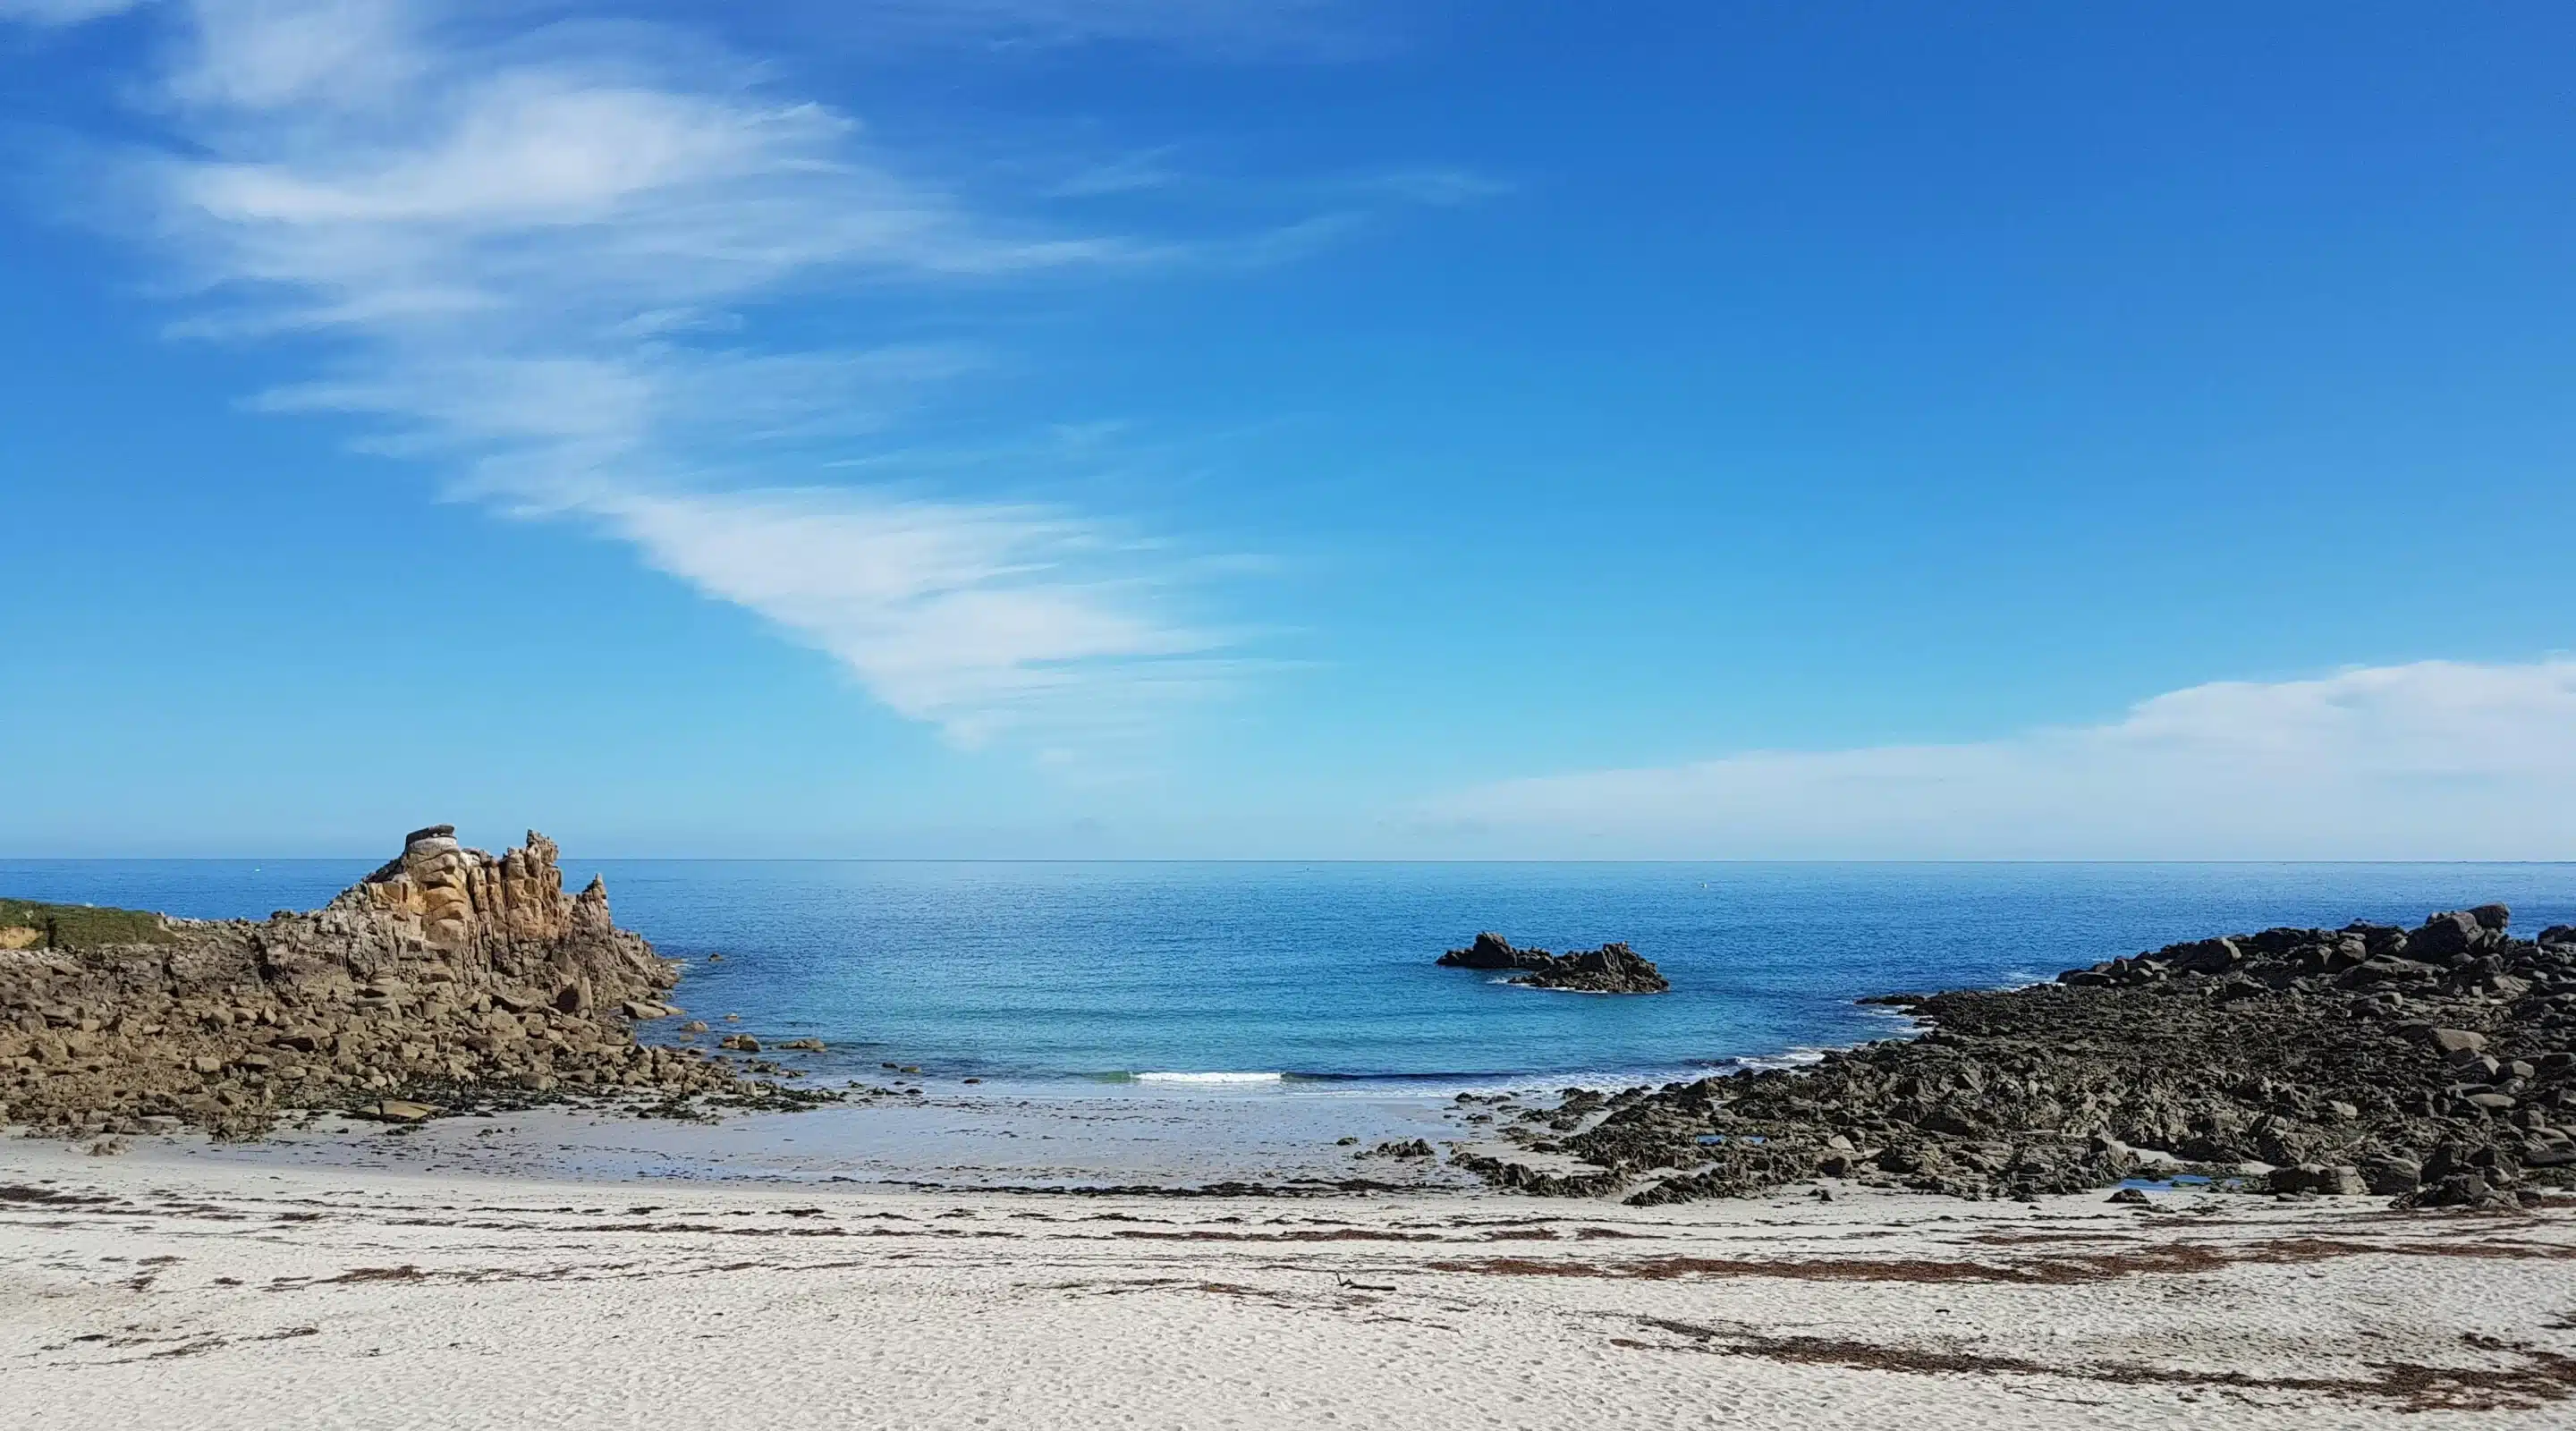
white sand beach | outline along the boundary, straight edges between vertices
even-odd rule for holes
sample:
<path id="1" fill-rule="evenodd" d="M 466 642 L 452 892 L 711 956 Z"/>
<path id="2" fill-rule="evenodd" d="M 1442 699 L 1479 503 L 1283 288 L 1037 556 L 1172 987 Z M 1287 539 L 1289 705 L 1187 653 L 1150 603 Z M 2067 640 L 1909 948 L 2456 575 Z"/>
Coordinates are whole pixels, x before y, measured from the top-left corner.
<path id="1" fill-rule="evenodd" d="M 895 1192 L 745 1181 L 556 1181 L 203 1152 L 204 1144 L 148 1138 L 105 1158 L 58 1140 L 0 1142 L 0 1424 L 49 1427 L 1322 1426 L 2146 1427 L 2564 1426 L 2576 1411 L 2576 1208 L 2509 1216 L 2394 1215 L 2377 1199 L 2305 1200 L 2173 1191 L 2136 1210 L 2089 1195 L 2024 1206 L 1860 1191 L 1654 1209 L 1452 1192 L 1249 1198 Z"/>

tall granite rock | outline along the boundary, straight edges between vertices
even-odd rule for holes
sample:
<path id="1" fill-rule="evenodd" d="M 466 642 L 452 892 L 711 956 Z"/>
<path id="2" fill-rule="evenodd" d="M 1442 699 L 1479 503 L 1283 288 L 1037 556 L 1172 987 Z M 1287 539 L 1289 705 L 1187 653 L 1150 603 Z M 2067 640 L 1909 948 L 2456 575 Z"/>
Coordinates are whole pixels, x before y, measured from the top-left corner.
<path id="1" fill-rule="evenodd" d="M 577 896 L 565 895 L 556 843 L 531 830 L 524 845 L 496 856 L 460 846 L 450 825 L 413 831 L 401 854 L 310 916 L 271 921 L 257 941 L 270 964 L 325 978 L 335 962 L 352 978 L 382 981 L 417 965 L 437 979 L 517 1000 L 534 996 L 571 1015 L 628 1000 L 648 1001 L 675 982 L 676 972 L 641 937 L 614 927 L 603 881 L 596 878 Z"/>
<path id="2" fill-rule="evenodd" d="M 78 1131 L 162 1116 L 234 1133 L 262 1130 L 282 1107 L 334 1107 L 395 1092 L 426 1097 L 492 1083 L 542 1092 L 561 1085 L 685 1090 L 728 1083 L 731 1076 L 690 1050 L 638 1047 L 632 1025 L 671 1013 L 660 997 L 677 982 L 677 965 L 613 922 L 602 882 L 565 895 L 556 845 L 539 834 L 498 856 L 459 845 L 449 825 L 411 833 L 401 855 L 312 913 L 278 912 L 265 921 L 161 920 L 151 942 L 0 951 L 0 1119 Z"/>

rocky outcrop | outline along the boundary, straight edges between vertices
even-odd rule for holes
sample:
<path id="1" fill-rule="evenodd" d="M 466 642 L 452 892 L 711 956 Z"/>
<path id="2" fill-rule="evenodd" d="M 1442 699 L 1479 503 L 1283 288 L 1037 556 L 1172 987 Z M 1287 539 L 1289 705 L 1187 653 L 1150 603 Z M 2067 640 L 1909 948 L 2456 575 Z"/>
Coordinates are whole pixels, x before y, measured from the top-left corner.
<path id="1" fill-rule="evenodd" d="M 596 878 L 575 897 L 564 894 L 556 844 L 531 830 L 524 845 L 497 856 L 459 846 L 449 825 L 412 832 L 402 854 L 310 916 L 310 927 L 288 921 L 283 936 L 262 939 L 271 963 L 304 959 L 321 976 L 335 960 L 365 978 L 402 977 L 405 963 L 418 963 L 468 989 L 484 989 L 505 1002 L 541 1001 L 569 1015 L 635 1000 L 648 1003 L 677 980 L 676 968 L 657 957 L 642 937 L 614 927 L 603 881 Z"/>
<path id="2" fill-rule="evenodd" d="M 2337 930 L 2285 928 L 2181 944 L 2076 970 L 2035 988 L 1883 998 L 1930 1026 L 1922 1035 L 1829 1054 L 1818 1064 L 1569 1098 L 1560 1108 L 1529 1111 L 1505 1135 L 1534 1157 L 1480 1157 L 1476 1169 L 1501 1185 L 1594 1194 L 1621 1189 L 1639 1205 L 1760 1192 L 1820 1175 L 1976 1197 L 2080 1191 L 2153 1169 L 2195 1171 L 2287 1193 L 2379 1193 L 2408 1206 L 2510 1207 L 2537 1186 L 2576 1185 L 2576 944 L 2555 927 L 2539 942 L 2511 938 L 2502 906 L 2436 914 L 2414 930 L 2360 923 Z M 1570 1156 L 1593 1173 L 1540 1175 Z"/>
<path id="3" fill-rule="evenodd" d="M 734 1074 L 692 1050 L 639 1047 L 634 1025 L 676 1012 L 661 1001 L 678 972 L 638 935 L 615 927 L 601 881 L 567 896 L 554 843 L 537 834 L 499 856 L 459 846 L 451 826 L 434 826 L 409 835 L 401 855 L 312 913 L 278 912 L 265 921 L 153 920 L 154 941 L 0 951 L 0 1120 L 61 1132 L 126 1131 L 188 1123 L 232 1136 L 259 1133 L 286 1108 L 385 1108 L 387 1098 L 434 1107 L 511 1091 L 646 1089 L 672 1094 L 733 1088 Z"/>
<path id="4" fill-rule="evenodd" d="M 1450 950 L 1437 960 L 1438 965 L 1490 971 L 1522 971 L 1507 982 L 1532 987 L 1594 993 L 1660 993 L 1671 987 L 1656 967 L 1624 943 L 1611 943 L 1594 950 L 1557 955 L 1543 949 L 1515 947 L 1495 932 L 1483 932 L 1465 949 Z"/>

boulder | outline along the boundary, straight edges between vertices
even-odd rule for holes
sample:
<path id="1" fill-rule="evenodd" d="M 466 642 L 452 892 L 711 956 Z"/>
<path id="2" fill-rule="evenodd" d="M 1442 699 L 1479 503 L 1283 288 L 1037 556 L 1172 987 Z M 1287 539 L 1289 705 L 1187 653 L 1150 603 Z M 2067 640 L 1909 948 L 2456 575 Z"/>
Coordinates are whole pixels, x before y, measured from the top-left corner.
<path id="1" fill-rule="evenodd" d="M 2491 1200 L 2493 1192 L 2479 1175 L 2472 1173 L 2461 1173 L 2447 1176 L 2419 1189 L 2401 1200 L 2413 1207 L 2454 1207 L 2473 1206 Z"/>
<path id="2" fill-rule="evenodd" d="M 2414 1192 L 2421 1182 L 2422 1166 L 2414 1159 L 2395 1156 L 2378 1156 L 2365 1161 L 2361 1169 L 2366 1189 L 2374 1195 L 2395 1197 Z"/>
<path id="3" fill-rule="evenodd" d="M 2420 928 L 2408 936 L 2408 953 L 2413 959 L 2443 962 L 2464 959 L 2491 946 L 2502 937 L 2502 921 L 2508 914 L 2503 905 L 2488 905 L 2473 911 L 2454 911 L 2431 915 Z M 2490 917 L 2500 921 L 2492 927 L 2485 920 Z"/>
<path id="4" fill-rule="evenodd" d="M 2528 1131 L 2520 1152 L 2520 1160 L 2526 1168 L 2554 1168 L 2576 1166 L 2576 1137 L 2564 1130 L 2544 1128 Z"/>
<path id="5" fill-rule="evenodd" d="M 2217 974 L 2226 972 L 2242 962 L 2243 955 L 2234 941 L 2221 937 L 2159 951 L 2158 960 L 2184 972 L 2199 974 Z"/>
<path id="6" fill-rule="evenodd" d="M 2429 1031 L 2428 1038 L 2435 1050 L 2455 1062 L 2463 1062 L 2476 1058 L 2486 1047 L 2486 1037 L 2478 1032 L 2447 1028 L 2434 1028 Z"/>
<path id="7" fill-rule="evenodd" d="M 2315 1194 L 2333 1196 L 2361 1196 L 2370 1190 L 2365 1176 L 2359 1168 L 2346 1165 L 2301 1164 L 2291 1167 L 2275 1169 L 2267 1179 L 2274 1192 Z"/>

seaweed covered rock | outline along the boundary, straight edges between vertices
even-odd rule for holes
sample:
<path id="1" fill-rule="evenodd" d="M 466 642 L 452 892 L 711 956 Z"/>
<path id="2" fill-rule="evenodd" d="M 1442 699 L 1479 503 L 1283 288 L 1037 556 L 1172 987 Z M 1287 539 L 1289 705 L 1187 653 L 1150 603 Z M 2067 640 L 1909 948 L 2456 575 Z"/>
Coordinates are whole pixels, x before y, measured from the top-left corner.
<path id="1" fill-rule="evenodd" d="M 282 1109 L 375 1106 L 396 1092 L 431 1105 L 488 1090 L 653 1089 L 667 1094 L 733 1088 L 733 1074 L 692 1051 L 638 1046 L 634 1023 L 674 1012 L 661 1001 L 678 972 L 638 935 L 615 927 L 602 882 L 566 895 L 554 843 L 537 834 L 499 856 L 459 846 L 451 826 L 434 826 L 409 835 L 401 855 L 312 913 L 279 912 L 264 921 L 171 919 L 119 910 L 141 937 L 80 945 L 0 950 L 0 1119 L 64 1133 L 135 1131 L 181 1123 L 236 1136 L 264 1132 Z"/>
<path id="2" fill-rule="evenodd" d="M 1465 949 L 1450 950 L 1436 961 L 1439 965 L 1491 971 L 1519 971 L 1510 983 L 1531 987 L 1595 993 L 1660 993 L 1671 987 L 1659 970 L 1625 943 L 1609 943 L 1597 949 L 1557 955 L 1543 949 L 1516 947 L 1497 933 L 1483 932 Z"/>
<path id="3" fill-rule="evenodd" d="M 2537 1184 L 2576 1183 L 2576 940 L 2515 940 L 2501 905 L 2435 915 L 2417 928 L 2278 929 L 2190 942 L 2070 972 L 2040 987 L 1887 998 L 1930 1027 L 1922 1036 L 1838 1051 L 1805 1068 L 1762 1070 L 1582 1099 L 1528 1113 L 1506 1134 L 1535 1156 L 1578 1159 L 1638 1204 L 1760 1193 L 1821 1174 L 1971 1197 L 2020 1196 L 2098 1188 L 2152 1167 L 2271 1173 L 2281 1191 L 2391 1195 L 2407 1206 L 2508 1206 Z M 1502 1185 L 1546 1189 L 1549 1180 L 1512 1176 L 1505 1157 L 1477 1170 Z"/>

